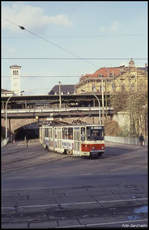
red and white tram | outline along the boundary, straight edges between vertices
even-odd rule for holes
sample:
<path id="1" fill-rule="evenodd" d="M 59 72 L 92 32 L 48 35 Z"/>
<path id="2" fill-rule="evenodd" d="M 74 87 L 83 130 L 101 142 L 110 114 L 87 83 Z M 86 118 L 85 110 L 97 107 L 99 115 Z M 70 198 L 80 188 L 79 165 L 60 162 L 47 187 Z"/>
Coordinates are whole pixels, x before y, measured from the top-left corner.
<path id="1" fill-rule="evenodd" d="M 68 154 L 76 156 L 87 156 L 91 158 L 93 157 L 97 157 L 103 154 L 105 149 L 104 138 L 104 126 L 100 125 L 78 124 L 80 125 L 68 124 L 59 124 L 55 125 L 49 124 L 44 125 L 44 123 L 40 128 L 40 133 L 39 131 L 40 138 L 40 142 L 43 146 L 43 147 L 49 149 L 47 150 L 55 151 L 61 153 Z"/>

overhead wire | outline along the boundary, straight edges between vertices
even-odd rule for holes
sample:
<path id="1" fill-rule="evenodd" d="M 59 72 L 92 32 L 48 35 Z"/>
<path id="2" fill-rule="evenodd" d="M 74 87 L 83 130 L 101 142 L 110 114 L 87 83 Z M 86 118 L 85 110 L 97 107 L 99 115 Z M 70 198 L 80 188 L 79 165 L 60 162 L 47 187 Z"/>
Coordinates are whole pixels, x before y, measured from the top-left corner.
<path id="1" fill-rule="evenodd" d="M 25 27 L 21 25 L 19 25 L 13 22 L 9 19 L 9 20 L 5 18 L 4 20 L 5 20 L 14 25 L 18 27 L 22 30 L 25 30 L 34 36 L 35 36 L 51 44 L 64 51 L 65 52 L 66 52 L 70 55 L 74 57 L 72 58 L 49 58 L 45 57 L 37 58 L 32 57 L 32 58 L 27 57 L 23 58 L 18 57 L 16 58 L 13 57 L 9 58 L 5 57 L 1 59 L 5 59 L 33 59 L 37 60 L 38 59 L 57 60 L 82 60 L 94 66 L 97 66 L 92 63 L 93 62 L 88 62 L 88 60 L 129 60 L 129 58 L 113 57 L 108 58 L 102 57 L 93 57 L 90 58 L 86 57 L 88 58 L 81 57 L 78 55 L 77 55 L 71 51 L 50 40 L 48 40 L 45 38 L 36 33 L 31 31 L 32 30 L 29 30 Z M 132 58 L 135 60 L 145 60 L 148 58 L 144 58 L 145 57 L 141 58 Z"/>
<path id="2" fill-rule="evenodd" d="M 37 37 L 53 45 L 62 50 L 68 54 L 76 58 L 82 58 L 78 55 L 77 55 L 71 51 L 65 48 L 54 42 L 50 40 L 48 40 L 45 38 L 36 33 L 29 30 L 25 27 L 21 25 L 19 25 L 13 22 L 12 21 L 5 18 L 4 20 L 7 20 L 8 22 L 13 24 L 18 27 L 22 30 L 24 30 Z M 90 64 L 95 67 L 97 66 L 92 63 L 93 62 L 88 62 L 87 60 L 83 60 L 86 62 L 89 64 Z"/>
<path id="3" fill-rule="evenodd" d="M 32 59 L 39 60 L 37 59 L 41 60 L 42 59 L 47 60 L 45 59 L 50 60 L 128 60 L 131 58 L 123 57 L 107 57 L 109 58 L 105 57 L 88 57 L 72 58 L 67 58 L 57 57 L 59 58 L 55 57 L 57 58 L 53 57 L 49 58 L 50 57 L 14 57 L 16 58 L 12 57 L 5 57 L 0 59 L 30 59 L 28 60 Z M 143 58 L 145 57 L 141 58 L 133 58 L 133 60 L 147 60 L 147 58 Z"/>
<path id="4" fill-rule="evenodd" d="M 13 22 L 9 19 L 5 18 L 4 20 L 5 20 L 14 25 L 18 27 L 22 30 L 25 30 L 34 36 L 35 36 L 53 45 L 67 53 L 72 56 L 74 57 L 72 58 L 59 58 L 61 57 L 56 58 L 52 57 L 53 58 L 43 57 L 38 58 L 30 57 L 32 58 L 28 57 L 21 58 L 19 57 L 16 58 L 12 57 L 7 57 L 1 58 L 7 60 L 11 59 L 16 60 L 16 59 L 27 60 L 32 60 L 30 59 L 39 60 L 71 60 L 80 60 L 90 64 L 95 67 L 97 68 L 97 66 L 91 62 L 88 61 L 91 60 L 129 60 L 129 58 L 113 57 L 90 57 L 92 58 L 84 57 L 80 57 L 80 56 L 75 54 L 71 51 L 50 40 L 48 40 L 45 38 L 36 33 L 29 30 L 25 27 L 21 25 L 17 25 L 19 24 Z M 132 58 L 135 60 L 147 60 L 147 58 L 143 58 L 145 57 L 141 58 Z"/>
<path id="5" fill-rule="evenodd" d="M 68 36 L 69 35 L 65 36 L 60 36 L 60 34 L 57 38 L 57 36 L 52 36 L 52 38 L 61 39 L 96 39 L 104 37 L 109 37 L 109 33 L 104 34 L 100 33 L 101 34 L 92 34 L 90 35 L 86 34 L 82 36 L 80 35 L 76 36 L 78 35 Z M 143 33 L 119 33 L 117 34 L 110 34 L 110 37 L 128 37 L 126 36 L 131 37 L 140 37 L 146 35 Z M 2 36 L 2 39 L 24 39 L 24 38 L 20 36 L 20 37 L 4 36 Z"/>
<path id="6" fill-rule="evenodd" d="M 36 78 L 34 77 L 41 78 L 57 78 L 62 77 L 60 78 L 67 77 L 71 78 L 69 77 L 74 78 L 72 77 L 76 78 L 74 77 L 80 77 L 82 74 L 78 75 L 74 75 L 76 76 L 72 75 L 65 75 L 67 76 L 63 75 L 48 75 L 50 76 L 46 75 L 48 76 L 42 75 L 44 76 L 40 75 L 41 76 L 37 75 L 32 76 L 34 75 L 21 75 L 21 79 L 22 77 L 27 78 Z M 12 76 L 5 75 L 1 76 L 5 78 L 9 78 Z"/>
<path id="7" fill-rule="evenodd" d="M 51 57 L 53 58 L 43 57 L 37 58 L 31 57 L 33 58 L 26 57 L 22 58 L 18 57 L 17 58 L 11 57 L 5 57 L 0 59 L 20 59 L 29 60 L 33 59 L 38 60 L 44 59 L 42 60 L 81 60 L 97 68 L 98 67 L 91 62 L 88 62 L 88 60 L 129 60 L 130 58 L 112 57 L 109 58 L 105 57 L 95 57 L 87 58 L 89 57 L 83 58 L 85 57 L 79 57 L 81 56 L 77 55 L 71 51 L 50 40 L 48 40 L 45 38 L 36 33 L 29 30 L 25 27 L 21 25 L 19 25 L 13 22 L 12 21 L 5 18 L 5 20 L 14 25 L 18 27 L 22 30 L 24 30 L 33 35 L 45 41 L 62 50 L 68 54 L 74 57 L 72 58 L 57 58 Z M 35 77 L 43 78 L 44 77 L 48 78 L 53 77 L 79 77 L 83 74 L 81 74 L 77 76 L 43 76 L 37 76 L 39 75 L 33 76 L 29 76 L 30 77 L 28 79 L 32 77 L 34 78 Z M 145 57 L 141 58 L 132 58 L 135 60 L 145 60 L 148 58 L 144 58 Z M 2 76 L 5 77 L 11 77 L 9 76 Z M 23 77 L 28 77 L 28 76 L 20 76 Z"/>

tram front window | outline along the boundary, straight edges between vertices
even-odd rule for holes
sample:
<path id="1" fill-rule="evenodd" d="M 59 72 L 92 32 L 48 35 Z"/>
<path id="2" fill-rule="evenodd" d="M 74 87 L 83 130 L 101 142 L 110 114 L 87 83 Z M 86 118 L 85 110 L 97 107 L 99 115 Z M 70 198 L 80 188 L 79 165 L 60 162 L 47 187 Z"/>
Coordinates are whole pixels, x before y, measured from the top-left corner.
<path id="1" fill-rule="evenodd" d="M 103 140 L 104 138 L 104 132 L 102 127 L 94 127 L 90 126 L 92 127 L 87 127 L 87 140 Z"/>

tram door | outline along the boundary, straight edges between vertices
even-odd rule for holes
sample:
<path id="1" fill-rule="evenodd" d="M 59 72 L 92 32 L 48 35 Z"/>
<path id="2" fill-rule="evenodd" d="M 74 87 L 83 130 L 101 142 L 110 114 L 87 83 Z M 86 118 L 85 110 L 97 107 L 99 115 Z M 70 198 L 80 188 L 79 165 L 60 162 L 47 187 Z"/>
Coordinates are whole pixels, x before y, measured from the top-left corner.
<path id="1" fill-rule="evenodd" d="M 80 127 L 74 127 L 74 149 L 73 154 L 76 155 L 80 155 Z"/>
<path id="2" fill-rule="evenodd" d="M 61 138 L 62 140 L 61 133 L 61 128 L 57 128 L 56 133 L 57 144 L 56 145 L 57 150 L 60 151 L 61 149 Z"/>

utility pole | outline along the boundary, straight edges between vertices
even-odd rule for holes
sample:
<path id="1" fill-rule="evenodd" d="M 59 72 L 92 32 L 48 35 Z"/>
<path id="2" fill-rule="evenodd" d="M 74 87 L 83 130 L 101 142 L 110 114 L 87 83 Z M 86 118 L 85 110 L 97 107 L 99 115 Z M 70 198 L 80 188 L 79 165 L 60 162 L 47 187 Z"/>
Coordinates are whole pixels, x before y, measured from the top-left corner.
<path id="1" fill-rule="evenodd" d="M 7 139 L 7 105 L 9 101 L 11 98 L 12 97 L 14 96 L 12 95 L 11 95 L 6 102 L 5 109 L 5 139 Z"/>
<path id="2" fill-rule="evenodd" d="M 106 109 L 106 118 L 107 120 L 107 115 L 108 113 L 107 108 L 108 110 L 107 106 L 108 108 L 107 95 L 107 80 L 105 80 L 105 101 L 106 107 L 105 105 Z"/>
<path id="3" fill-rule="evenodd" d="M 59 80 L 59 109 L 61 109 L 61 82 Z"/>

